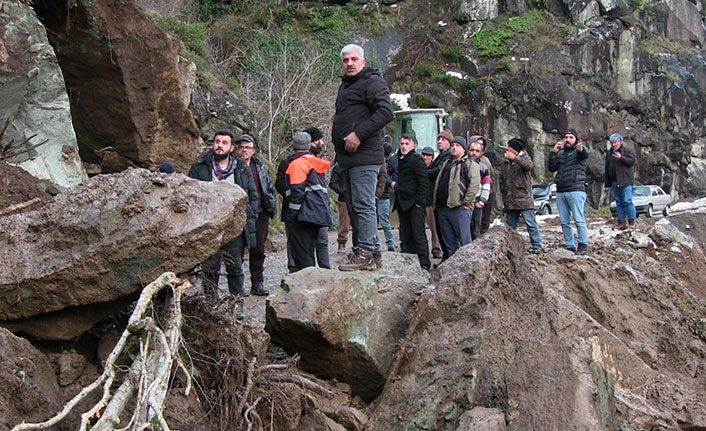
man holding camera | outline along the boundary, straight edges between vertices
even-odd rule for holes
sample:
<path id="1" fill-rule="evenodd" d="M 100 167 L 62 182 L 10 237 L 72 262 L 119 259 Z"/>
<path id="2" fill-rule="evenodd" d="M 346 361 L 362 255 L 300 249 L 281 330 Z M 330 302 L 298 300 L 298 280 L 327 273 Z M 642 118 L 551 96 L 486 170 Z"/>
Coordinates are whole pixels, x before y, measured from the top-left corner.
<path id="1" fill-rule="evenodd" d="M 590 155 L 579 138 L 576 130 L 570 128 L 564 134 L 563 139 L 557 142 L 549 156 L 548 167 L 549 172 L 557 172 L 554 181 L 557 187 L 557 204 L 566 248 L 578 255 L 586 255 L 588 250 L 587 227 L 584 211 L 584 207 L 587 196 L 585 189 L 586 173 L 586 161 Z M 578 235 L 578 246 L 576 246 L 571 224 L 572 215 L 576 226 Z"/>

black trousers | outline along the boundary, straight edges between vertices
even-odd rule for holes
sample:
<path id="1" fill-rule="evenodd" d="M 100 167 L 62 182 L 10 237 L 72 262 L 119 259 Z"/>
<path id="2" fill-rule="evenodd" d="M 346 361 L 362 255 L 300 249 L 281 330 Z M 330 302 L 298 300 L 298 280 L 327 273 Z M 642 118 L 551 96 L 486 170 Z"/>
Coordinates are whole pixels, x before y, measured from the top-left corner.
<path id="1" fill-rule="evenodd" d="M 312 224 L 307 222 L 293 221 L 288 221 L 287 226 L 287 233 L 288 249 L 291 254 L 291 265 L 289 267 L 290 272 L 295 272 L 310 266 L 315 266 L 315 256 L 317 240 L 321 226 Z"/>
<path id="2" fill-rule="evenodd" d="M 251 283 L 254 283 L 258 281 L 262 282 L 264 278 L 265 244 L 267 240 L 269 232 L 269 225 L 270 217 L 264 212 L 259 213 L 256 225 L 256 242 L 254 247 L 248 249 L 249 257 L 249 264 Z M 243 256 L 244 254 L 244 246 L 243 248 Z"/>
<path id="3" fill-rule="evenodd" d="M 481 234 L 485 233 L 488 229 L 491 222 L 492 214 L 494 208 L 495 198 L 495 192 L 491 189 L 488 201 L 483 208 L 482 214 L 481 229 Z"/>
<path id="4" fill-rule="evenodd" d="M 234 295 L 244 295 L 244 290 L 243 286 L 244 280 L 244 275 L 242 269 L 242 255 L 245 242 L 244 234 L 241 235 L 222 246 L 216 254 L 202 263 L 202 282 L 205 295 L 215 296 L 218 286 L 220 273 L 221 261 L 222 259 L 226 269 L 229 292 Z"/>
<path id="5" fill-rule="evenodd" d="M 429 254 L 429 250 L 426 233 L 425 222 L 425 208 L 414 205 L 406 210 L 397 207 L 400 226 L 400 238 L 402 246 L 401 252 L 406 253 L 417 254 L 421 266 L 428 269 L 431 265 Z"/>
<path id="6" fill-rule="evenodd" d="M 473 209 L 471 227 L 471 232 L 472 240 L 476 240 L 481 234 L 481 227 L 483 215 L 483 208 L 479 208 L 474 206 Z"/>

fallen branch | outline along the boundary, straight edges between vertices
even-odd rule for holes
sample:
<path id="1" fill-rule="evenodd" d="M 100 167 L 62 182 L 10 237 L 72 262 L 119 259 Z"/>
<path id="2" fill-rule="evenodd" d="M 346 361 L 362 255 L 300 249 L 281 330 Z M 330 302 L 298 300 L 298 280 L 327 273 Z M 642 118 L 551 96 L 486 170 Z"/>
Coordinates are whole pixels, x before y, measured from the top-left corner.
<path id="1" fill-rule="evenodd" d="M 0 216 L 3 216 L 13 212 L 19 210 L 26 208 L 36 203 L 41 202 L 42 199 L 37 197 L 25 202 L 20 203 L 12 205 L 1 210 L 0 211 Z"/>
<path id="2" fill-rule="evenodd" d="M 107 359 L 102 375 L 67 403 L 58 414 L 46 421 L 39 423 L 22 423 L 15 426 L 11 431 L 21 431 L 45 429 L 54 425 L 64 419 L 74 407 L 100 386 L 104 387 L 101 399 L 90 409 L 81 415 L 81 431 L 86 430 L 93 418 L 99 418 L 90 430 L 99 431 L 112 431 L 120 421 L 119 417 L 135 389 L 135 379 L 140 382 L 139 386 L 142 397 L 138 397 L 136 412 L 145 412 L 140 415 L 134 416 L 129 425 L 135 430 L 151 426 L 150 421 L 156 420 L 165 431 L 169 430 L 161 413 L 166 395 L 171 367 L 177 352 L 180 341 L 181 311 L 180 299 L 182 294 L 191 284 L 187 281 L 181 281 L 172 273 L 165 273 L 144 288 L 122 335 Z M 141 342 L 140 354 L 135 358 L 129 375 L 115 393 L 111 394 L 117 368 L 116 363 L 130 339 L 135 336 L 139 337 Z M 174 292 L 167 305 L 170 314 L 164 331 L 157 327 L 152 319 L 144 317 L 152 304 L 155 295 L 167 286 Z"/>

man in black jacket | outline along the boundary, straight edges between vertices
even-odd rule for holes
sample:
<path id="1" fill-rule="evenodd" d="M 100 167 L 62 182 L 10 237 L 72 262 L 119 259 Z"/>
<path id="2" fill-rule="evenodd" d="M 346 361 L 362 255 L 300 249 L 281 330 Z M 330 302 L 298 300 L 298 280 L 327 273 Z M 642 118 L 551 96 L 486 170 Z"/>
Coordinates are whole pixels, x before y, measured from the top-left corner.
<path id="1" fill-rule="evenodd" d="M 258 197 L 259 204 L 258 215 L 256 223 L 256 238 L 255 245 L 249 248 L 249 264 L 251 283 L 251 293 L 256 295 L 265 296 L 270 293 L 264 287 L 264 275 L 265 247 L 269 231 L 269 222 L 275 213 L 276 199 L 274 195 L 274 186 L 271 181 L 266 167 L 255 155 L 257 148 L 254 138 L 250 135 L 244 134 L 238 140 L 237 152 L 239 157 L 251 170 Z"/>
<path id="2" fill-rule="evenodd" d="M 341 57 L 344 74 L 338 92 L 332 130 L 332 136 L 336 154 L 336 159 L 343 169 L 343 176 L 347 192 L 347 204 L 352 224 L 357 227 L 354 252 L 350 255 L 349 262 L 338 267 L 342 270 L 372 270 L 376 269 L 373 253 L 380 253 L 377 237 L 377 221 L 375 195 L 378 174 L 383 161 L 383 127 L 393 119 L 393 110 L 389 95 L 389 88 L 381 73 L 366 66 L 363 49 L 356 45 L 348 45 L 341 50 Z"/>
<path id="3" fill-rule="evenodd" d="M 428 175 L 431 184 L 434 184 L 439 172 L 441 165 L 448 160 L 452 159 L 450 148 L 451 146 L 451 142 L 454 138 L 453 130 L 445 129 L 437 136 L 437 148 L 439 152 L 438 156 L 434 159 L 428 169 Z M 442 239 L 439 243 L 441 250 L 441 256 L 442 260 L 448 259 L 449 255 L 445 242 Z M 438 210 L 433 210 L 435 224 L 437 233 L 441 235 L 441 227 L 439 224 L 439 217 Z M 438 258 L 438 254 L 434 256 Z"/>
<path id="4" fill-rule="evenodd" d="M 584 147 L 575 129 L 568 129 L 565 133 L 563 139 L 557 142 L 549 155 L 548 168 L 549 172 L 557 172 L 554 181 L 557 187 L 557 203 L 566 249 L 573 251 L 578 255 L 586 255 L 588 250 L 588 243 L 587 226 L 584 212 L 584 208 L 587 195 L 585 191 L 586 171 L 586 161 L 589 156 L 588 149 Z M 571 222 L 572 215 L 574 219 L 578 235 L 578 247 L 576 247 Z"/>
<path id="5" fill-rule="evenodd" d="M 421 267 L 428 270 L 431 265 L 425 227 L 425 211 L 427 194 L 429 183 L 426 166 L 423 160 L 415 151 L 416 142 L 413 136 L 408 134 L 403 134 L 399 141 L 399 159 L 398 180 L 392 182 L 391 187 L 395 192 L 396 198 L 393 210 L 397 210 L 400 224 L 401 252 L 417 254 Z"/>
<path id="6" fill-rule="evenodd" d="M 238 185 L 247 193 L 248 201 L 246 207 L 247 221 L 243 233 L 236 238 L 222 246 L 217 254 L 208 259 L 202 264 L 204 293 L 211 296 L 216 296 L 222 257 L 226 268 L 229 291 L 231 295 L 244 296 L 244 277 L 242 269 L 242 250 L 246 245 L 250 248 L 255 246 L 256 221 L 258 209 L 258 195 L 251 171 L 245 163 L 234 155 L 234 137 L 233 132 L 226 130 L 216 132 L 213 140 L 212 149 L 190 167 L 188 176 L 203 181 L 221 181 Z"/>

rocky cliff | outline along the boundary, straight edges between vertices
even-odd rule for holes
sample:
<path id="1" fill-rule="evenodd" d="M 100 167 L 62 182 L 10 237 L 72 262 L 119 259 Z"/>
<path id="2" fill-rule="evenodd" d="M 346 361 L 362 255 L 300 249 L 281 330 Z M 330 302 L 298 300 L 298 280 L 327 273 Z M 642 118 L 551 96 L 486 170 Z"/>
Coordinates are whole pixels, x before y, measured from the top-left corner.
<path id="1" fill-rule="evenodd" d="M 703 195 L 706 190 L 704 177 L 706 132 L 703 102 L 706 97 L 706 67 L 702 49 L 706 34 L 703 18 L 704 3 L 683 0 L 655 1 L 589 1 L 555 0 L 533 1 L 455 0 L 437 9 L 446 21 L 434 22 L 425 34 L 408 27 L 402 50 L 392 57 L 394 65 L 386 74 L 399 92 L 418 91 L 416 101 L 457 111 L 456 131 L 488 135 L 495 145 L 491 160 L 499 161 L 503 152 L 498 149 L 511 137 L 520 136 L 530 141 L 537 166 L 533 175 L 537 183 L 552 180 L 545 167 L 550 148 L 568 126 L 577 129 L 594 154 L 590 162 L 592 204 L 606 203 L 601 180 L 608 135 L 615 132 L 623 134 L 638 151 L 637 180 L 644 184 L 660 184 L 673 195 Z M 421 87 L 409 79 L 410 55 L 420 50 L 420 37 L 438 53 L 427 54 L 437 67 L 460 70 L 469 77 L 467 86 L 460 88 L 433 77 L 423 78 Z M 413 7 L 405 1 L 397 4 L 402 9 Z"/>

